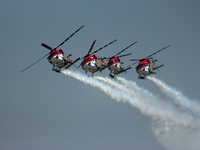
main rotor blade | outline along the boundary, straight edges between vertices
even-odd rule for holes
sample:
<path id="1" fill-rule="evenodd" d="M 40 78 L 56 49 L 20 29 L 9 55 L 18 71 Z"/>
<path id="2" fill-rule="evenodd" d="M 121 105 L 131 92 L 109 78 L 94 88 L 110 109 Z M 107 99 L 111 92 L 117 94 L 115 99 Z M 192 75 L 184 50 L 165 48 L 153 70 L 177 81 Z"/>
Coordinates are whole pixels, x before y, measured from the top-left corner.
<path id="1" fill-rule="evenodd" d="M 163 50 L 171 46 L 172 45 L 169 45 L 161 49 L 150 55 L 144 58 L 145 59 L 150 57 Z"/>
<path id="2" fill-rule="evenodd" d="M 32 64 L 21 71 L 19 72 L 21 73 L 32 66 L 40 61 L 48 55 L 49 55 L 49 53 L 47 54 Z"/>
<path id="3" fill-rule="evenodd" d="M 115 55 L 113 56 L 115 57 L 120 54 L 127 49 L 136 43 L 138 42 L 136 41 L 130 45 Z"/>
<path id="4" fill-rule="evenodd" d="M 76 68 L 78 69 L 81 65 L 83 63 L 79 63 L 81 64 Z"/>
<path id="5" fill-rule="evenodd" d="M 118 56 L 116 57 L 122 57 L 130 55 L 132 55 L 132 53 L 128 53 L 130 54 L 126 54 Z"/>
<path id="6" fill-rule="evenodd" d="M 132 59 L 129 61 L 140 61 L 142 59 Z"/>
<path id="7" fill-rule="evenodd" d="M 136 62 L 131 65 L 134 65 L 138 63 L 139 62 Z"/>
<path id="8" fill-rule="evenodd" d="M 82 26 L 71 35 L 59 45 L 55 48 L 53 49 L 56 49 L 62 45 L 67 41 L 76 33 L 82 28 L 84 27 L 84 25 Z"/>
<path id="9" fill-rule="evenodd" d="M 117 39 L 113 41 L 100 48 L 92 53 L 90 54 L 93 54 L 101 50 L 111 44 L 117 41 Z"/>
<path id="10" fill-rule="evenodd" d="M 91 52 L 93 48 L 95 43 L 96 43 L 96 39 L 95 42 L 94 40 L 88 52 L 89 53 L 84 56 L 85 57 L 80 58 L 83 59 L 87 56 L 88 56 L 90 52 Z M 83 63 L 79 63 L 81 64 L 76 68 L 78 69 L 81 65 Z"/>
<path id="11" fill-rule="evenodd" d="M 96 39 L 92 44 L 88 52 L 88 55 L 92 50 L 93 49 L 95 42 L 96 44 Z"/>
<path id="12" fill-rule="evenodd" d="M 51 47 L 46 44 L 43 43 L 40 45 L 50 50 L 53 50 L 52 47 Z"/>

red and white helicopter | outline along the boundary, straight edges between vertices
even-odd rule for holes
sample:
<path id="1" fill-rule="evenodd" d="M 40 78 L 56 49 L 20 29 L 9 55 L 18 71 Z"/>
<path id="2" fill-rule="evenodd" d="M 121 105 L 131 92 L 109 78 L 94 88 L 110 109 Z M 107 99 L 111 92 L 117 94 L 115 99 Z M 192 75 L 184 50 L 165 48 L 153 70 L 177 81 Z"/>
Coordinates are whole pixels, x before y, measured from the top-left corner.
<path id="1" fill-rule="evenodd" d="M 102 67 L 106 67 L 107 65 L 104 59 L 103 58 L 99 58 L 95 55 L 91 55 L 101 50 L 114 42 L 118 40 L 117 39 L 109 43 L 95 51 L 91 53 L 92 50 L 94 45 L 96 42 L 96 40 L 93 42 L 88 52 L 83 58 L 84 59 L 80 65 L 79 64 L 78 68 L 81 66 L 84 71 L 85 69 L 86 73 L 87 75 L 87 72 L 91 72 L 92 74 L 92 75 L 96 72 L 100 70 Z"/>
<path id="2" fill-rule="evenodd" d="M 47 57 L 47 60 L 53 65 L 53 69 L 52 70 L 60 73 L 60 69 L 64 67 L 66 68 L 64 69 L 67 69 L 73 65 L 79 60 L 82 58 L 80 57 L 78 58 L 74 61 L 71 60 L 71 54 L 70 54 L 67 56 L 65 55 L 63 50 L 61 49 L 57 50 L 58 48 L 59 47 L 65 43 L 67 41 L 76 33 L 81 29 L 85 26 L 82 26 L 77 30 L 65 40 L 59 45 L 55 48 L 53 48 L 43 43 L 40 45 L 50 50 L 51 51 L 40 59 L 35 62 L 21 71 L 19 72 L 22 72 L 29 68 L 35 64 L 43 59 L 43 58 Z"/>
<path id="3" fill-rule="evenodd" d="M 138 42 L 136 41 L 115 55 L 111 57 L 107 58 L 109 59 L 106 67 L 102 68 L 100 71 L 100 72 L 104 70 L 104 69 L 108 67 L 109 71 L 110 69 L 110 75 L 108 75 L 112 78 L 116 77 L 115 76 L 115 75 L 125 72 L 133 67 L 130 66 L 130 65 L 125 68 L 123 68 L 123 62 L 121 62 L 120 57 L 122 57 L 127 56 L 132 54 L 132 53 L 121 55 L 119 57 L 119 53 L 120 54 L 136 43 Z"/>
<path id="4" fill-rule="evenodd" d="M 157 66 L 157 59 L 154 60 L 154 58 L 152 56 L 165 49 L 171 46 L 169 45 L 165 47 L 146 57 L 142 59 L 132 59 L 129 61 L 138 61 L 132 64 L 133 65 L 139 62 L 140 63 L 136 66 L 135 70 L 136 68 L 136 71 L 139 75 L 138 79 L 145 79 L 146 76 L 152 74 L 157 74 L 153 71 L 160 68 L 161 67 L 165 66 L 165 64 L 163 64 L 159 66 Z"/>

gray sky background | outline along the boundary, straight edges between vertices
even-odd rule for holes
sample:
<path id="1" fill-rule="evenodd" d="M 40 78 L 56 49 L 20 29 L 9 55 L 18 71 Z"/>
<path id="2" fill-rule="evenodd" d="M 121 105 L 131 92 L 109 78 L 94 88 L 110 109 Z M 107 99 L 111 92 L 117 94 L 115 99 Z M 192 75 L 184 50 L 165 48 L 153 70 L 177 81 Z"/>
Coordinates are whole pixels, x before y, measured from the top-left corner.
<path id="1" fill-rule="evenodd" d="M 168 84 L 180 90 L 191 99 L 200 99 L 199 84 L 199 71 L 200 23 L 199 17 L 200 13 L 200 4 L 198 0 L 189 1 L 183 0 L 167 1 L 151 0 L 153 1 L 125 0 L 109 0 L 95 1 L 89 0 L 85 1 L 77 0 L 59 0 L 55 1 L 51 0 L 36 1 L 24 0 L 0 0 L 1 33 L 0 38 L 1 48 L 0 63 L 1 61 L 0 113 L 0 149 L 9 150 L 13 149 L 18 150 L 40 150 L 69 149 L 73 150 L 82 149 L 108 150 L 112 149 L 119 150 L 123 149 L 130 150 L 156 150 L 154 149 L 164 150 L 163 145 L 159 143 L 152 131 L 150 119 L 139 112 L 136 108 L 132 107 L 128 104 L 117 103 L 113 100 L 97 89 L 84 84 L 60 74 L 53 72 L 49 63 L 46 58 L 21 74 L 20 71 L 43 56 L 49 51 L 39 45 L 43 42 L 55 48 L 59 44 L 81 26 L 86 26 L 61 47 L 67 54 L 72 53 L 73 59 L 86 54 L 92 42 L 97 39 L 94 49 L 95 50 L 115 39 L 119 40 L 96 55 L 99 56 L 112 56 L 133 42 L 138 41 L 134 46 L 127 50 L 127 52 L 132 52 L 132 56 L 121 58 L 124 62 L 124 66 L 129 65 L 131 58 L 142 58 L 170 44 L 169 48 L 155 56 L 158 60 L 158 64 L 166 63 L 166 67 L 160 69 L 156 77 L 164 81 Z M 127 75 L 123 74 L 118 76 L 134 81 L 140 86 L 161 97 L 163 96 L 156 87 L 147 81 L 137 79 L 138 76 L 134 69 L 128 71 Z M 110 72 L 106 70 L 102 73 L 96 73 L 95 75 L 107 76 Z M 84 73 L 80 67 L 78 71 Z M 72 70 L 77 70 L 75 67 L 71 67 Z"/>

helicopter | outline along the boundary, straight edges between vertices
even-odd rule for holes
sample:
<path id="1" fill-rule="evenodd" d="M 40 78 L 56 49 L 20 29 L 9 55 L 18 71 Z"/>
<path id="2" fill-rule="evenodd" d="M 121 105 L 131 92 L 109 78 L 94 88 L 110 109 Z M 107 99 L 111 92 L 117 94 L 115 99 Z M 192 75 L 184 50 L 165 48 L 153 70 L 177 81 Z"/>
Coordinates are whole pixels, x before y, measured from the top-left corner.
<path id="1" fill-rule="evenodd" d="M 92 75 L 96 72 L 100 70 L 102 67 L 106 67 L 107 65 L 105 61 L 105 59 L 101 58 L 99 58 L 95 55 L 91 55 L 101 50 L 111 44 L 115 42 L 116 40 L 117 42 L 117 39 L 109 43 L 95 51 L 91 53 L 91 52 L 93 48 L 95 43 L 96 43 L 96 39 L 95 41 L 94 40 L 88 52 L 83 58 L 84 59 L 81 64 L 76 68 L 79 68 L 81 66 L 84 71 L 85 69 L 86 73 L 87 75 L 87 72 L 91 72 L 92 74 Z"/>
<path id="2" fill-rule="evenodd" d="M 60 73 L 61 68 L 65 67 L 65 69 L 67 69 L 73 65 L 79 60 L 82 58 L 80 57 L 79 56 L 76 60 L 72 61 L 71 59 L 71 55 L 73 54 L 69 54 L 68 56 L 65 55 L 63 50 L 62 49 L 56 50 L 67 41 L 76 33 L 85 26 L 83 25 L 60 44 L 57 47 L 53 48 L 43 43 L 40 45 L 48 49 L 49 50 L 51 51 L 44 56 L 32 64 L 21 71 L 20 72 L 20 73 L 24 71 L 40 61 L 44 58 L 47 57 L 47 59 L 53 66 L 52 70 L 56 72 Z"/>
<path id="3" fill-rule="evenodd" d="M 162 67 L 166 65 L 164 64 L 163 64 L 159 66 L 157 66 L 157 59 L 154 59 L 152 56 L 165 49 L 171 46 L 169 45 L 161 49 L 146 57 L 141 59 L 132 59 L 129 61 L 137 61 L 131 65 L 133 65 L 137 63 L 139 64 L 135 67 L 136 71 L 139 75 L 138 79 L 145 79 L 146 76 L 151 74 L 155 74 L 157 73 L 153 71 L 156 70 L 157 70 Z"/>
<path id="4" fill-rule="evenodd" d="M 137 43 L 137 41 L 133 43 L 124 49 L 120 51 L 120 52 L 115 55 L 108 58 L 106 59 L 109 59 L 106 67 L 105 67 L 101 69 L 100 70 L 101 73 L 105 68 L 109 67 L 107 68 L 111 71 L 110 72 L 109 76 L 112 78 L 116 77 L 115 76 L 115 75 L 125 72 L 133 67 L 130 66 L 130 65 L 125 68 L 123 68 L 123 62 L 121 62 L 120 57 L 122 57 L 127 56 L 132 54 L 132 53 L 121 55 L 119 57 L 119 53 L 120 54 L 136 43 Z"/>

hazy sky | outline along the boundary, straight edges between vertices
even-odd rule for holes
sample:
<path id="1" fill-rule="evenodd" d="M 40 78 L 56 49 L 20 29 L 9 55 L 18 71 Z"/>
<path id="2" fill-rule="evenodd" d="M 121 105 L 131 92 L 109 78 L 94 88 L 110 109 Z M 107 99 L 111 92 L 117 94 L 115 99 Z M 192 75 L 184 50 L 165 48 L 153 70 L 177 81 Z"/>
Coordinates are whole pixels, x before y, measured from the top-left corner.
<path id="1" fill-rule="evenodd" d="M 158 50 L 168 45 L 172 46 L 155 56 L 158 60 L 158 64 L 165 63 L 166 67 L 160 69 L 156 77 L 171 86 L 181 91 L 188 97 L 192 99 L 200 100 L 199 84 L 199 68 L 200 44 L 199 40 L 200 36 L 200 2 L 196 0 L 191 1 L 181 0 L 170 1 L 160 0 L 145 1 L 133 0 L 104 0 L 100 1 L 94 0 L 56 0 L 58 1 L 48 0 L 39 1 L 21 0 L 0 0 L 1 33 L 0 37 L 1 49 L 1 54 L 0 59 L 1 64 L 0 125 L 0 149 L 5 150 L 36 150 L 61 150 L 68 149 L 75 150 L 79 149 L 96 150 L 120 150 L 124 149 L 129 150 L 162 150 L 167 149 L 154 134 L 151 127 L 151 121 L 149 117 L 144 115 L 136 108 L 131 106 L 127 103 L 118 103 L 97 89 L 60 74 L 55 73 L 46 58 L 21 74 L 20 71 L 49 52 L 49 51 L 39 45 L 43 42 L 53 47 L 58 45 L 82 25 L 86 26 L 61 47 L 67 54 L 72 54 L 72 58 L 75 59 L 79 56 L 84 56 L 88 51 L 92 42 L 97 39 L 94 49 L 95 50 L 117 38 L 119 40 L 97 54 L 97 56 L 112 56 L 135 41 L 139 42 L 127 50 L 128 53 L 132 52 L 132 56 L 121 58 L 125 66 L 131 64 L 130 59 L 145 57 Z M 168 99 L 161 94 L 157 87 L 146 80 L 138 80 L 134 67 L 125 74 L 118 75 L 135 82 L 141 87 L 153 93 L 165 101 Z M 96 73 L 95 76 L 108 76 L 110 71 L 106 70 L 102 73 Z M 84 74 L 84 71 L 80 68 L 77 70 L 73 65 L 70 69 L 75 70 Z"/>

